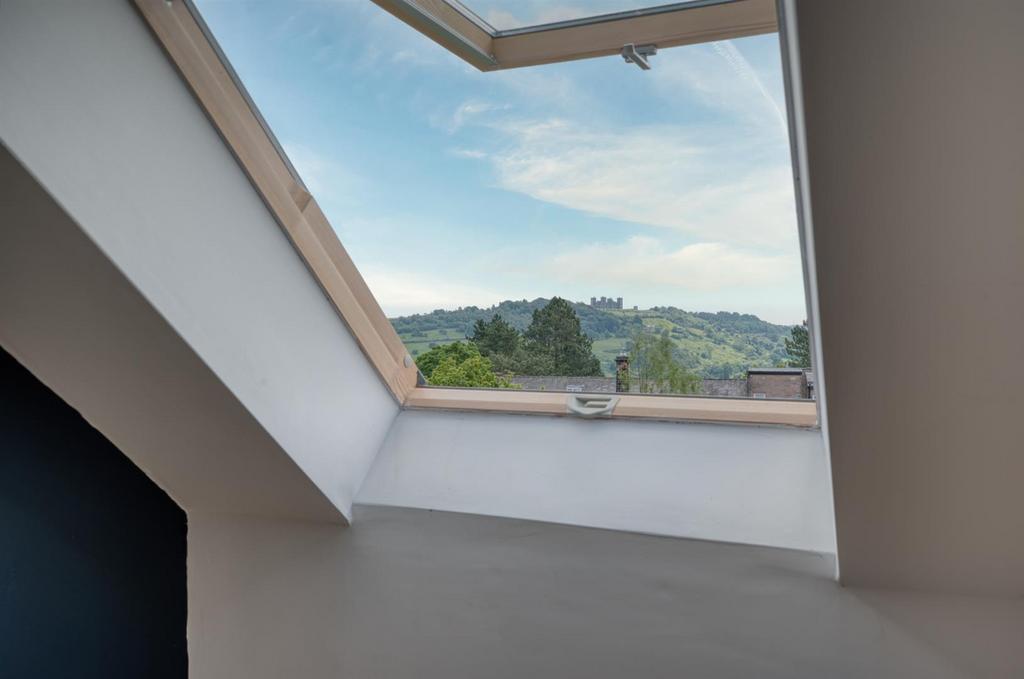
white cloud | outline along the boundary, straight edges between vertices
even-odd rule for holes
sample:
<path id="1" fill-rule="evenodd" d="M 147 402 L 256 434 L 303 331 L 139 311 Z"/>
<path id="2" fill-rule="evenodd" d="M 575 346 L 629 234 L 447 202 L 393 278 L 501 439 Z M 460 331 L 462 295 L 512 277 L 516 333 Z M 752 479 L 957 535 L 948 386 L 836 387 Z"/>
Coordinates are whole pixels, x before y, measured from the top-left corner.
<path id="1" fill-rule="evenodd" d="M 617 244 L 598 243 L 555 255 L 544 263 L 545 273 L 560 281 L 592 284 L 674 288 L 683 293 L 716 291 L 755 286 L 767 287 L 800 283 L 800 257 L 786 254 L 769 255 L 738 249 L 719 242 L 701 242 L 674 249 L 666 248 L 658 239 L 642 236 L 635 236 Z"/>
<path id="2" fill-rule="evenodd" d="M 446 128 L 449 133 L 453 133 L 459 130 L 462 126 L 481 115 L 490 112 L 507 108 L 507 106 L 501 106 L 487 102 L 470 100 L 459 105 L 452 114 L 450 120 L 446 123 Z"/>
<path id="3" fill-rule="evenodd" d="M 458 157 L 477 160 L 487 158 L 487 153 L 478 149 L 454 148 L 449 152 Z"/>
<path id="4" fill-rule="evenodd" d="M 798 323 L 806 314 L 799 254 L 771 254 L 739 248 L 716 242 L 695 243 L 681 247 L 667 245 L 658 239 L 645 236 L 635 236 L 620 242 L 598 243 L 554 254 L 538 265 L 538 278 L 553 281 L 556 288 L 584 298 L 590 295 L 610 293 L 623 296 L 627 305 L 669 305 L 695 311 L 742 310 L 776 323 Z"/>
<path id="5" fill-rule="evenodd" d="M 604 217 L 680 230 L 699 239 L 793 251 L 796 247 L 796 223 L 786 124 L 778 84 L 754 67 L 731 41 L 662 51 L 650 79 L 655 96 L 646 106 L 666 107 L 663 99 L 684 118 L 679 123 L 599 125 L 594 122 L 598 116 L 595 105 L 577 105 L 587 98 L 571 79 L 556 75 L 538 82 L 531 71 L 509 72 L 503 85 L 535 102 L 541 100 L 561 113 L 533 119 L 476 119 L 457 111 L 451 131 L 472 123 L 485 125 L 495 132 L 496 148 L 489 151 L 500 187 L 544 201 Z M 695 105 L 704 115 L 691 120 Z"/>
<path id="6" fill-rule="evenodd" d="M 426 52 L 422 50 L 410 49 L 399 49 L 391 55 L 390 60 L 394 63 L 406 63 L 421 66 L 433 65 L 438 62 L 432 53 Z"/>
<path id="7" fill-rule="evenodd" d="M 567 120 L 551 119 L 542 121 L 504 124 L 499 128 L 512 144 L 491 156 L 500 186 L 544 201 L 604 217 L 680 230 L 701 240 L 792 250 L 796 247 L 796 225 L 792 183 L 788 162 L 764 162 L 763 156 L 773 157 L 755 137 L 734 136 L 721 129 L 665 125 L 618 129 L 592 129 Z"/>
<path id="8" fill-rule="evenodd" d="M 454 283 L 448 278 L 441 278 L 412 271 L 383 268 L 368 267 L 361 270 L 370 288 L 388 317 L 427 312 L 438 308 L 451 309 L 472 305 L 487 307 L 509 297 L 502 293 L 484 288 L 478 285 Z"/>

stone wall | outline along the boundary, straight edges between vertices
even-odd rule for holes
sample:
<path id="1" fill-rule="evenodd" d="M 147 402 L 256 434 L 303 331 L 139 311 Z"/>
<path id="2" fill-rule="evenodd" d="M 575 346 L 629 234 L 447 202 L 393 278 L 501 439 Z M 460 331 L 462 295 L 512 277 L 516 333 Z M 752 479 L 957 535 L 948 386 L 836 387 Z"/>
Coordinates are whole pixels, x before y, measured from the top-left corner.
<path id="1" fill-rule="evenodd" d="M 702 394 L 712 396 L 743 397 L 748 396 L 747 383 L 747 379 L 718 379 L 704 378 L 702 382 Z"/>
<path id="2" fill-rule="evenodd" d="M 769 373 L 750 373 L 747 380 L 748 386 L 748 395 L 763 394 L 767 398 L 806 398 L 806 379 L 804 373 L 787 374 Z"/>

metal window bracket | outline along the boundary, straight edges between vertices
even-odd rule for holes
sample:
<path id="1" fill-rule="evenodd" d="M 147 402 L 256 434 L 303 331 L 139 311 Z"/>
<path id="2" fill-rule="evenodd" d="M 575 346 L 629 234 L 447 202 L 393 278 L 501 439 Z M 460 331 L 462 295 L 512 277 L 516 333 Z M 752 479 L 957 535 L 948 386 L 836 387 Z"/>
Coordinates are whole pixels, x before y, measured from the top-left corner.
<path id="1" fill-rule="evenodd" d="M 567 410 L 569 414 L 584 418 L 593 418 L 611 415 L 619 400 L 619 396 L 611 395 L 569 395 L 567 401 Z"/>
<path id="2" fill-rule="evenodd" d="M 653 44 L 637 45 L 629 43 L 622 47 L 620 54 L 627 63 L 633 63 L 643 70 L 650 70 L 651 67 L 648 61 L 649 57 L 654 56 L 657 52 L 657 46 Z"/>

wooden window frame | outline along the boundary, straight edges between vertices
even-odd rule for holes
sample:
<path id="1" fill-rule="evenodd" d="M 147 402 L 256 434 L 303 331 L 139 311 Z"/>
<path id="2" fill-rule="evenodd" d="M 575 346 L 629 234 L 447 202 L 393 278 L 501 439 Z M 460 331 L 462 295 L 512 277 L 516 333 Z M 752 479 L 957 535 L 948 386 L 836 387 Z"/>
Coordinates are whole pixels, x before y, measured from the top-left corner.
<path id="1" fill-rule="evenodd" d="M 618 54 L 626 43 L 655 45 L 663 48 L 770 33 L 779 30 L 775 0 L 692 0 L 661 5 L 644 10 L 629 11 L 509 30 L 496 30 L 472 14 L 472 0 L 460 9 L 457 0 L 450 3 L 445 0 L 372 0 L 376 4 L 480 70 L 487 71 L 515 68 Z"/>
<path id="2" fill-rule="evenodd" d="M 133 0 L 138 10 L 281 227 L 383 381 L 401 407 L 466 411 L 566 415 L 569 393 L 437 388 L 419 384 L 417 367 L 315 200 L 304 186 L 199 15 L 187 0 Z M 807 401 L 623 394 L 610 418 L 713 422 L 804 427 L 818 426 L 817 402 Z M 583 57 L 538 52 L 543 63 Z M 444 8 L 452 8 L 441 0 L 402 0 Z M 740 0 L 715 7 L 748 4 L 763 4 L 761 0 Z M 392 0 L 373 0 L 383 6 Z"/>

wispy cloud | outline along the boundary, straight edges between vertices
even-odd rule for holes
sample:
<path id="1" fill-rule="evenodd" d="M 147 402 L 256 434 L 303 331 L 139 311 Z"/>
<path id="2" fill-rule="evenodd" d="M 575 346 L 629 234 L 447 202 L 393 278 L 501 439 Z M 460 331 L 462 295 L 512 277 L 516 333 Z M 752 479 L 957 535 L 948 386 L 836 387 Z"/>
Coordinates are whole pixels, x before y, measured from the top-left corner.
<path id="1" fill-rule="evenodd" d="M 711 47 L 729 66 L 734 73 L 739 76 L 740 82 L 747 83 L 761 95 L 763 101 L 774 114 L 780 126 L 780 131 L 784 137 L 788 132 L 787 121 L 779 102 L 770 94 L 759 74 L 752 66 L 746 58 L 736 47 L 732 41 L 721 41 L 711 43 Z"/>
<path id="2" fill-rule="evenodd" d="M 771 255 L 739 249 L 720 242 L 707 242 L 692 244 L 676 249 L 666 248 L 660 240 L 644 236 L 634 236 L 621 243 L 598 243 L 554 255 L 544 263 L 545 273 L 561 281 L 594 285 L 611 284 L 628 286 L 653 285 L 675 288 L 684 293 L 717 291 L 748 286 L 773 286 L 790 283 L 800 284 L 799 259 L 785 254 Z"/>
<path id="3" fill-rule="evenodd" d="M 793 250 L 796 240 L 793 192 L 790 171 L 785 163 L 758 161 L 766 152 L 755 139 L 730 137 L 728 130 L 662 125 L 624 129 L 594 129 L 566 120 L 552 119 L 532 122 L 506 123 L 498 128 L 510 142 L 507 148 L 491 155 L 500 186 L 554 204 L 614 219 L 675 229 L 702 240 Z"/>
<path id="4" fill-rule="evenodd" d="M 551 71 L 531 68 L 502 71 L 486 74 L 496 84 L 501 86 L 516 105 L 564 112 L 571 111 L 581 114 L 593 116 L 604 102 L 602 97 L 590 88 L 582 86 L 578 78 L 574 78 L 563 71 Z"/>
<path id="5" fill-rule="evenodd" d="M 599 106 L 579 106 L 571 94 L 577 87 L 576 80 L 555 78 L 526 101 L 544 100 L 544 106 L 531 109 L 555 112 L 527 118 L 521 109 L 488 105 L 467 101 L 457 110 L 448 129 L 455 131 L 467 126 L 486 126 L 494 140 L 492 145 L 475 144 L 475 156 L 492 162 L 498 186 L 540 200 L 601 217 L 679 230 L 698 240 L 795 252 L 797 244 L 794 200 L 785 117 L 775 92 L 777 83 L 767 84 L 761 74 L 731 41 L 662 52 L 650 82 L 651 92 L 666 101 L 642 106 L 633 122 L 610 121 Z M 510 73 L 503 83 L 514 98 L 522 98 L 537 83 L 529 73 Z M 679 123 L 662 113 L 652 116 L 646 112 L 665 107 L 679 112 Z"/>
<path id="6" fill-rule="evenodd" d="M 457 157 L 478 160 L 486 158 L 488 154 L 484 151 L 478 149 L 456 148 L 450 151 L 451 154 Z"/>
<path id="7" fill-rule="evenodd" d="M 275 39 L 282 39 L 293 48 L 311 56 L 311 63 L 329 73 L 350 72 L 379 74 L 381 69 L 407 67 L 419 68 L 443 66 L 450 68 L 463 62 L 428 38 L 401 22 L 371 3 L 343 2 L 297 3 L 292 12 L 271 34 Z"/>
<path id="8" fill-rule="evenodd" d="M 462 103 L 457 107 L 446 122 L 445 127 L 450 134 L 455 133 L 466 124 L 476 119 L 483 114 L 500 110 L 507 109 L 508 105 L 501 105 L 479 100 L 470 100 Z"/>
<path id="9" fill-rule="evenodd" d="M 681 100 L 692 100 L 717 113 L 721 125 L 739 125 L 748 132 L 784 145 L 788 138 L 778 57 L 765 73 L 754 67 L 732 41 L 722 41 L 680 49 L 672 49 L 659 52 L 656 65 L 659 74 L 651 81 L 662 98 L 678 106 Z M 777 79 L 769 86 L 764 80 L 770 73 Z"/>

